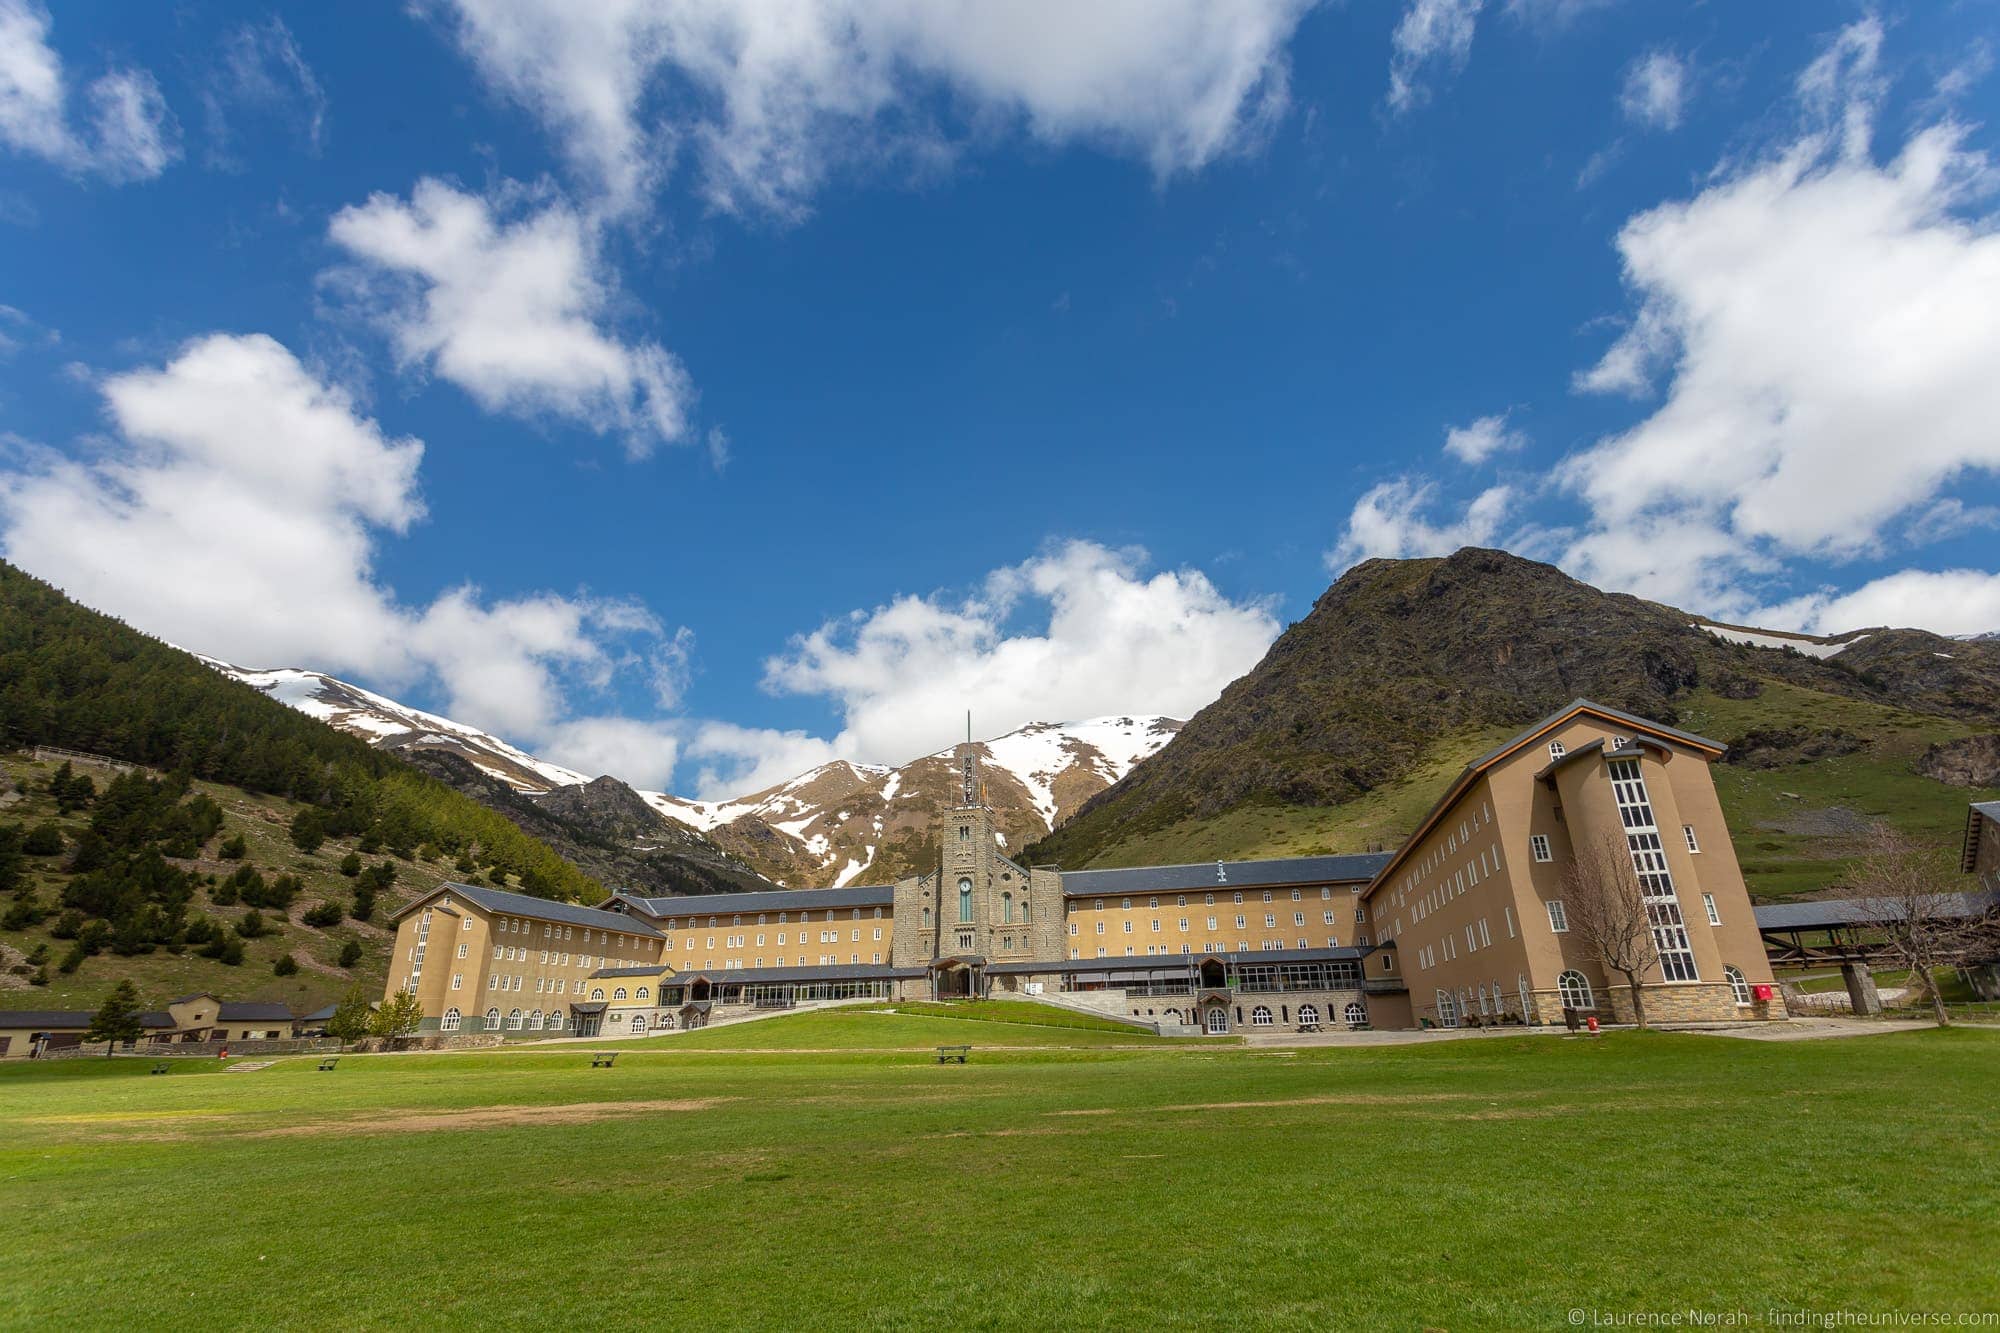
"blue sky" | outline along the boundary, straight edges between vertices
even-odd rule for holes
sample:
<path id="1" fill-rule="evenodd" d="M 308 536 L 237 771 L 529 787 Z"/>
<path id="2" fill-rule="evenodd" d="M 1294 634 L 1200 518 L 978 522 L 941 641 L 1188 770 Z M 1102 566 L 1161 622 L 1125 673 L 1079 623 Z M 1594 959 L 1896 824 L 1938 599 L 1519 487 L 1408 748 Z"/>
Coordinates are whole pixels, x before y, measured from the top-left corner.
<path id="1" fill-rule="evenodd" d="M 687 793 L 731 793 L 835 756 L 894 763 L 948 742 L 967 706 L 990 733 L 1030 720 L 1199 709 L 1355 559 L 1502 544 L 1591 580 L 1725 618 L 1824 632 L 1892 621 L 1963 633 L 2000 628 L 2000 243 L 1993 235 L 1996 5 L 1648 4 L 1604 0 L 1023 4 L 808 0 L 788 12 L 722 0 L 492 6 L 142 6 L 0 0 L 0 547 L 10 559 L 154 633 L 242 664 L 316 666 L 485 727 L 571 766 Z"/>

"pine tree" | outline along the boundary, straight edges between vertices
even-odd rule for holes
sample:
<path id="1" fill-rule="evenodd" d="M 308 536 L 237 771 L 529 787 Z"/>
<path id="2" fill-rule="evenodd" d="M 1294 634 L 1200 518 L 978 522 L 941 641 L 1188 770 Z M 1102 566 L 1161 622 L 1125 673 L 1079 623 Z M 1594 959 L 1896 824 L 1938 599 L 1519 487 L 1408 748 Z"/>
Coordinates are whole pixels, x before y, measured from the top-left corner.
<path id="1" fill-rule="evenodd" d="M 414 995 L 406 991 L 400 990 L 383 1002 L 374 1015 L 371 1025 L 372 1034 L 379 1037 L 392 1038 L 410 1035 L 418 1031 L 422 1017 L 421 1005 Z"/>
<path id="2" fill-rule="evenodd" d="M 326 1026 L 328 1035 L 336 1037 L 343 1045 L 370 1034 L 374 1016 L 365 992 L 357 985 L 340 1001 Z"/>
<path id="3" fill-rule="evenodd" d="M 343 968 L 351 968 L 361 959 L 363 951 L 360 942 L 350 938 L 342 944 L 338 957 L 338 965 Z"/>
<path id="4" fill-rule="evenodd" d="M 298 849 L 308 854 L 315 853 L 325 840 L 325 822 L 322 813 L 315 807 L 308 806 L 298 811 L 291 821 L 290 830 L 291 840 Z"/>
<path id="5" fill-rule="evenodd" d="M 100 1005 L 83 1037 L 84 1042 L 103 1041 L 107 1043 L 106 1056 L 110 1056 L 119 1044 L 136 1041 L 143 1033 L 136 990 L 130 981 L 120 981 Z"/>
<path id="6" fill-rule="evenodd" d="M 279 956 L 275 961 L 273 967 L 274 976 L 294 976 L 299 970 L 299 966 L 293 955 L 288 952 Z"/>

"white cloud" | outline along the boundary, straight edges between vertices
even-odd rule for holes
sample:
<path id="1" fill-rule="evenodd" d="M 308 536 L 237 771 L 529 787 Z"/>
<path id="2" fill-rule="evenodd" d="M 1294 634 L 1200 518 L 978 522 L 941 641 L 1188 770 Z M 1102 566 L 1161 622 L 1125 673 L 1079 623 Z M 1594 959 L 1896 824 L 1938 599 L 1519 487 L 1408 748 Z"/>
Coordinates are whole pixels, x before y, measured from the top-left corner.
<path id="1" fill-rule="evenodd" d="M 281 17 L 274 16 L 262 23 L 245 23 L 223 38 L 218 56 L 205 81 L 203 96 L 209 140 L 207 154 L 211 165 L 234 169 L 232 111 L 246 111 L 260 119 L 276 119 L 288 125 L 308 152 L 317 156 L 323 145 L 330 100 Z"/>
<path id="2" fill-rule="evenodd" d="M 1499 453 L 1520 450 L 1527 442 L 1525 434 L 1507 425 L 1508 412 L 1478 418 L 1466 426 L 1448 428 L 1444 447 L 1445 452 L 1469 464 L 1479 464 Z"/>
<path id="3" fill-rule="evenodd" d="M 544 732 L 536 752 L 538 757 L 591 776 L 610 774 L 641 790 L 668 790 L 680 753 L 680 725 L 674 722 L 652 722 L 617 716 L 598 716 L 559 722 Z"/>
<path id="4" fill-rule="evenodd" d="M 436 0 L 453 15 L 456 37 L 485 80 L 545 121 L 612 212 L 638 206 L 679 149 L 695 157 L 706 197 L 719 209 L 797 213 L 833 169 L 899 156 L 936 160 L 953 149 L 925 94 L 938 93 L 975 132 L 1019 128 L 1044 143 L 1092 143 L 1142 157 L 1159 177 L 1196 169 L 1254 139 L 1285 106 L 1289 73 L 1281 51 L 1312 0 L 1099 0 L 1083 6 L 1064 0 L 800 0 L 780 6 L 733 0 L 514 0 Z"/>
<path id="5" fill-rule="evenodd" d="M 1683 117 L 1687 93 L 1688 73 L 1686 62 L 1671 51 L 1655 50 L 1634 63 L 1626 71 L 1620 98 L 1620 105 L 1626 119 L 1644 128 L 1668 131 L 1678 128 Z"/>
<path id="6" fill-rule="evenodd" d="M 1410 0 L 1393 33 L 1388 104 L 1392 112 L 1401 113 L 1429 100 L 1429 87 L 1421 80 L 1428 71 L 1440 68 L 1451 75 L 1463 70 L 1470 57 L 1477 19 L 1485 0 Z"/>
<path id="7" fill-rule="evenodd" d="M 384 534 L 404 533 L 425 514 L 417 483 L 423 444 L 389 435 L 269 337 L 216 335 L 194 340 L 164 367 L 114 374 L 100 382 L 112 432 L 91 463 L 40 450 L 0 476 L 0 544 L 8 557 L 83 601 L 171 640 L 251 666 L 295 664 L 366 676 L 394 689 L 434 678 L 455 716 L 532 746 L 547 741 L 570 759 L 633 752 L 627 723 L 575 716 L 573 709 L 625 668 L 686 646 L 664 635 L 651 613 L 629 602 L 545 594 L 489 602 L 470 586 L 451 589 L 424 606 L 402 602 L 373 572 L 375 549 Z"/>
<path id="8" fill-rule="evenodd" d="M 845 724 L 828 753 L 865 762 L 901 763 L 948 743 L 968 707 L 981 734 L 996 734 L 1031 721 L 1059 721 L 1130 712 L 1189 716 L 1257 662 L 1279 628 L 1263 604 L 1231 602 L 1196 570 L 1145 572 L 1146 554 L 1074 540 L 1023 563 L 995 571 L 966 597 L 909 597 L 823 625 L 767 663 L 766 686 L 776 692 L 824 696 L 840 707 Z M 805 738 L 779 737 L 801 751 Z"/>
<path id="9" fill-rule="evenodd" d="M 333 275 L 334 282 L 386 329 L 404 365 L 427 367 L 467 391 L 486 411 L 531 417 L 554 416 L 622 437 L 629 454 L 642 457 L 658 443 L 684 439 L 692 388 L 678 361 L 653 341 L 621 341 L 604 329 L 616 291 L 598 250 L 596 227 L 560 201 L 520 199 L 516 191 L 488 200 L 426 177 L 406 201 L 381 193 L 334 216 L 329 237 L 361 264 Z"/>
<path id="10" fill-rule="evenodd" d="M 1858 628 L 1880 626 L 1920 626 L 1948 636 L 2000 632 L 2000 574 L 1963 568 L 1936 572 L 1911 569 L 1875 579 L 1857 589 L 1843 593 L 1827 589 L 1757 611 L 1758 624 L 1817 633 L 1839 633 Z"/>
<path id="11" fill-rule="evenodd" d="M 707 722 L 695 729 L 687 744 L 686 754 L 700 763 L 693 789 L 698 800 L 717 801 L 754 793 L 786 781 L 819 766 L 847 756 L 836 743 L 803 731 L 748 727 L 722 722 Z M 913 752 L 894 762 L 902 762 L 920 753 Z"/>
<path id="12" fill-rule="evenodd" d="M 116 182 L 155 178 L 180 155 L 179 130 L 151 73 L 135 69 L 114 69 L 97 78 L 85 90 L 94 134 L 82 135 L 71 124 L 62 61 L 49 42 L 51 23 L 47 10 L 31 0 L 0 0 L 0 144 L 43 159 L 73 174 L 95 174 Z"/>
<path id="13" fill-rule="evenodd" d="M 1490 486 L 1473 499 L 1458 516 L 1438 523 L 1425 516 L 1437 502 L 1437 485 L 1405 478 L 1376 485 L 1356 501 L 1338 545 L 1325 556 L 1328 569 L 1337 575 L 1363 560 L 1380 557 L 1403 558 L 1445 555 L 1465 546 L 1493 546 L 1516 498 L 1511 486 Z"/>

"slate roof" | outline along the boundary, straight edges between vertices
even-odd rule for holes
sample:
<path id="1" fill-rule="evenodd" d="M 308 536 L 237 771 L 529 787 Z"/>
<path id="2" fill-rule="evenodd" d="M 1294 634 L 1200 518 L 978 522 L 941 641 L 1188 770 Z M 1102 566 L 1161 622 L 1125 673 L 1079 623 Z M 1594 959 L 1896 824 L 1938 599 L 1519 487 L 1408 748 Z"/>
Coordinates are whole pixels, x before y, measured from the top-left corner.
<path id="1" fill-rule="evenodd" d="M 626 893 L 615 894 L 613 900 L 623 900 L 656 918 L 726 915 L 761 912 L 817 910 L 893 905 L 893 886 L 856 886 L 843 888 L 786 890 L 733 894 L 651 897 Z"/>
<path id="2" fill-rule="evenodd" d="M 1067 897 L 1111 896 L 1163 892 L 1234 890 L 1245 887 L 1366 882 L 1391 858 L 1389 852 L 1331 856 L 1317 856 L 1229 862 L 1208 862 L 1182 865 L 1062 872 L 1062 890 Z"/>
<path id="3" fill-rule="evenodd" d="M 88 1028 L 96 1011 L 0 1010 L 0 1028 L 46 1031 L 68 1031 Z M 160 1012 L 144 1012 L 138 1016 L 144 1028 L 170 1028 L 174 1026 L 167 1014 Z"/>
<path id="4" fill-rule="evenodd" d="M 599 969 L 588 974 L 591 979 L 648 976 L 656 976 L 672 972 L 672 968 L 665 965 Z"/>
<path id="5" fill-rule="evenodd" d="M 1873 924 L 1884 912 L 1892 918 L 1898 914 L 1892 901 L 1879 904 L 1857 899 L 1823 899 L 1814 901 L 1757 906 L 1752 910 L 1759 931 L 1824 929 L 1841 926 Z M 2000 906 L 2000 891 L 1975 891 L 1953 895 L 1948 914 L 1960 917 L 1975 917 Z"/>
<path id="6" fill-rule="evenodd" d="M 438 893 L 447 892 L 488 911 L 555 923 L 657 937 L 660 933 L 647 923 L 622 914 L 503 890 L 446 882 L 431 894 L 418 898 L 389 918 L 395 920 L 434 900 Z"/>
<path id="7" fill-rule="evenodd" d="M 294 1017 L 288 1006 L 281 1003 L 271 1002 L 231 1002 L 225 1001 L 220 1003 L 217 1018 L 221 1022 L 243 1022 L 276 1021 L 290 1023 Z"/>

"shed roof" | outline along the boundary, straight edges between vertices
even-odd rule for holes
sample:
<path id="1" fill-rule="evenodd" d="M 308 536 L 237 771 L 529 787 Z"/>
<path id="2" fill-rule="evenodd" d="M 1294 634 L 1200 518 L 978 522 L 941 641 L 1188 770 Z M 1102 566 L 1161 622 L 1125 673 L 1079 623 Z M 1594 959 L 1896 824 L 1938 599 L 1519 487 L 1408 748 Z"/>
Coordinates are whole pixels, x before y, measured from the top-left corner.
<path id="1" fill-rule="evenodd" d="M 1752 909 L 1759 931 L 1825 929 L 1850 926 L 1866 926 L 1885 919 L 1894 920 L 1901 916 L 1901 910 L 1896 901 L 1844 898 L 1764 905 Z M 1944 915 L 1963 918 L 1976 917 L 2000 907 L 2000 891 L 1977 890 L 1948 896 L 1951 901 L 1944 907 Z"/>

